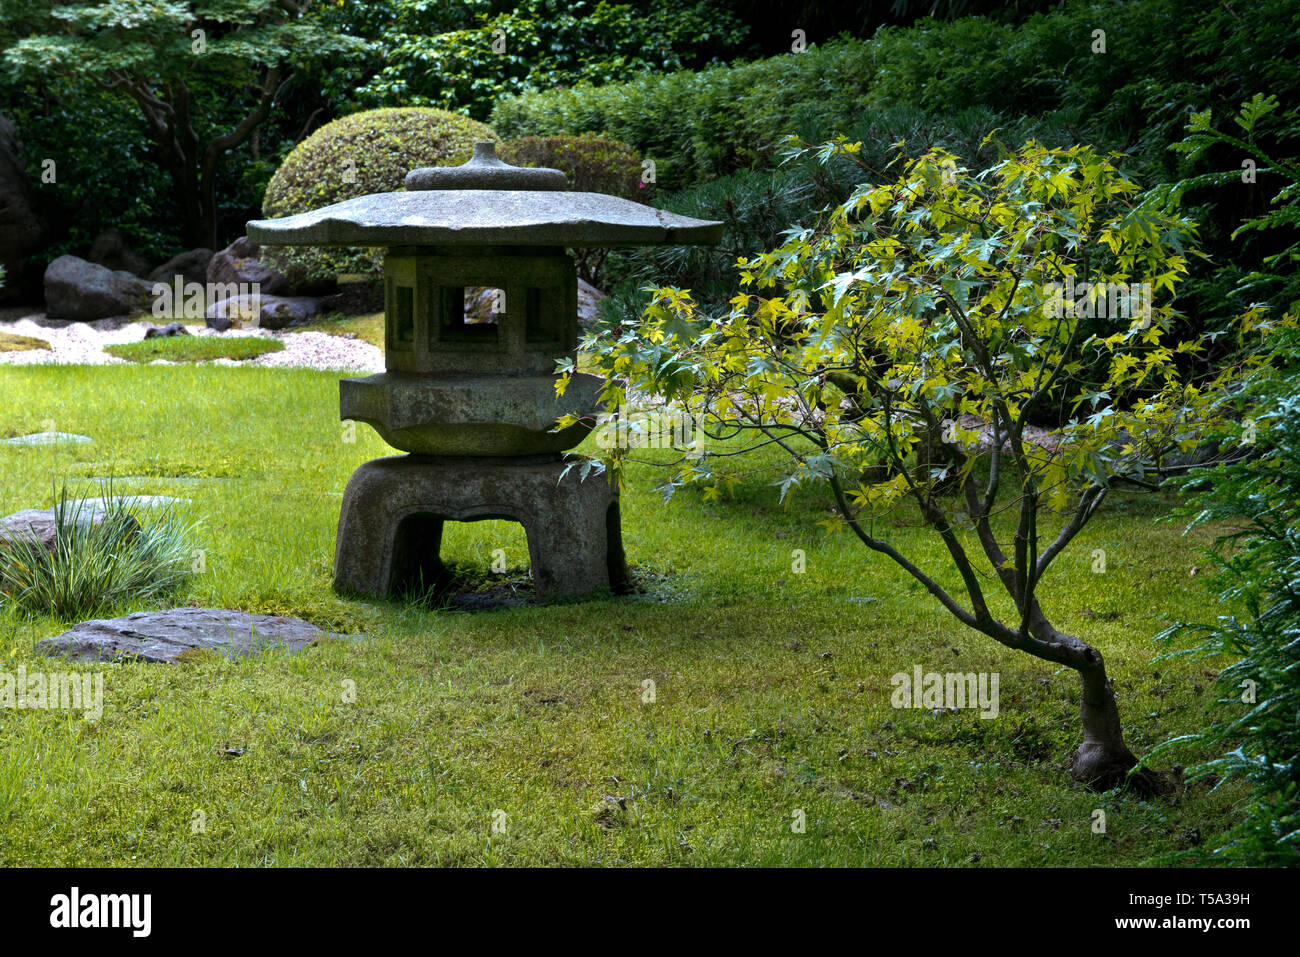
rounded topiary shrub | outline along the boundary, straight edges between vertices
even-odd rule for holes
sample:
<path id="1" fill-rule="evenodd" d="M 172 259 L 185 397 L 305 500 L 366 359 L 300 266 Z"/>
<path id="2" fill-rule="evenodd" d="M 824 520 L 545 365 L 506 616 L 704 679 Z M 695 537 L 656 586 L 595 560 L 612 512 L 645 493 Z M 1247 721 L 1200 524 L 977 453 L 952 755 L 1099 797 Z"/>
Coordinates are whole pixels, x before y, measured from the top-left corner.
<path id="1" fill-rule="evenodd" d="M 488 126 L 458 114 L 431 108 L 394 108 L 355 113 L 327 124 L 294 148 L 270 180 L 263 201 L 263 215 L 270 218 L 296 214 L 363 195 L 402 190 L 406 174 L 413 168 L 462 164 L 470 158 L 475 142 L 491 141 L 499 145 L 501 140 Z M 382 263 L 382 251 L 339 247 L 267 247 L 267 253 L 291 279 L 300 282 L 331 280 L 340 274 L 377 273 Z"/>
<path id="2" fill-rule="evenodd" d="M 651 189 L 641 182 L 642 168 L 641 161 L 634 149 L 626 143 L 594 134 L 577 135 L 529 136 L 508 141 L 497 150 L 502 159 L 514 165 L 559 169 L 567 176 L 569 189 L 582 192 L 599 192 L 648 203 Z M 584 281 L 604 287 L 604 266 L 609 250 L 605 248 L 581 248 L 573 251 L 579 274 Z"/>
<path id="3" fill-rule="evenodd" d="M 514 165 L 555 168 L 565 173 L 573 190 L 606 193 L 630 199 L 644 199 L 645 188 L 641 184 L 641 161 L 634 149 L 626 143 L 593 134 L 580 135 L 530 136 L 507 141 L 498 151 L 503 160 Z"/>

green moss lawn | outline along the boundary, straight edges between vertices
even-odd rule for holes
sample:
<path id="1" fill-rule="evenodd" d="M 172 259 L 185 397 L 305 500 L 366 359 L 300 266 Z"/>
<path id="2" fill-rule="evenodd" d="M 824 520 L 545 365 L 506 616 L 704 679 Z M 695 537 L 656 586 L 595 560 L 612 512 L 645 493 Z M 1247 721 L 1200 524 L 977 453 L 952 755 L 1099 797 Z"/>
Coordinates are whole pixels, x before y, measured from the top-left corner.
<path id="1" fill-rule="evenodd" d="M 161 360 L 177 363 L 205 362 L 220 358 L 245 360 L 285 349 L 284 343 L 280 340 L 253 336 L 216 337 L 191 335 L 162 336 L 131 342 L 106 346 L 104 351 L 114 356 L 138 363 L 146 363 Z"/>
<path id="2" fill-rule="evenodd" d="M 343 487 L 355 466 L 388 450 L 368 428 L 349 445 L 337 417 L 337 375 L 312 371 L 198 366 L 0 367 L 0 437 L 51 428 L 93 436 L 94 444 L 0 448 L 0 514 L 52 503 L 59 483 L 92 490 L 98 478 L 115 474 L 115 490 L 185 496 L 203 525 L 204 568 L 180 602 L 292 615 L 363 638 L 236 662 L 204 657 L 175 666 L 105 665 L 105 714 L 97 724 L 63 711 L 0 710 L 0 863 L 7 865 L 428 865 L 432 864 L 851 865 L 1140 865 L 1228 827 L 1241 793 L 1190 788 L 1157 802 L 1073 786 L 1065 765 L 1079 738 L 1075 679 L 965 630 L 905 576 L 846 536 L 823 536 L 824 499 L 809 492 L 784 509 L 762 473 L 721 504 L 686 491 L 663 503 L 650 465 L 633 469 L 623 511 L 626 548 L 645 593 L 584 603 L 469 613 L 340 598 L 330 588 L 335 529 Z M 1174 616 L 1207 613 L 1195 539 L 1158 520 L 1173 502 L 1120 495 L 1055 565 L 1043 592 L 1058 621 L 1103 649 L 1117 686 L 1129 742 L 1136 751 L 1204 724 L 1213 697 L 1206 665 L 1152 666 L 1153 636 Z M 891 709 L 891 674 L 925 670 L 1000 672 L 1000 716 Z M 495 548 L 506 549 L 505 583 L 523 581 L 527 558 L 522 532 L 506 523 L 448 525 L 449 557 L 487 571 Z M 33 644 L 68 624 L 0 613 L 0 670 L 73 668 L 35 656 Z M 942 571 L 940 552 L 918 529 L 896 527 L 900 542 Z M 806 551 L 806 573 L 792 571 L 792 550 Z M 1105 574 L 1092 572 L 1095 548 L 1107 553 Z M 1106 811 L 1106 833 L 1092 831 L 1095 809 Z"/>

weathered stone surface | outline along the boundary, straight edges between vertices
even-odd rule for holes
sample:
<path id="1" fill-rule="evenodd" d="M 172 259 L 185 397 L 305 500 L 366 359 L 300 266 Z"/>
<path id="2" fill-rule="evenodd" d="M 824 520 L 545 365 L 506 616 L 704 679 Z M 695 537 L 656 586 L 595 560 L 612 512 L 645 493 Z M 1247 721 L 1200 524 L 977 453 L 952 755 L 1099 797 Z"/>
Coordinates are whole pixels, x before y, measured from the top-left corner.
<path id="1" fill-rule="evenodd" d="M 568 183 L 563 172 L 555 169 L 536 167 L 519 167 L 506 163 L 496 155 L 494 142 L 485 141 L 476 143 L 471 159 L 457 167 L 428 167 L 411 170 L 405 177 L 404 183 L 406 190 L 447 190 L 454 189 L 491 190 L 512 189 L 535 190 L 564 190 Z"/>
<path id="2" fill-rule="evenodd" d="M 184 282 L 206 283 L 209 265 L 215 254 L 211 249 L 197 248 L 178 254 L 149 273 L 147 278 L 151 282 L 173 283 L 179 274 Z"/>
<path id="3" fill-rule="evenodd" d="M 259 323 L 261 327 L 274 330 L 282 329 L 308 322 L 320 314 L 320 301 L 313 297 L 263 297 L 262 299 Z"/>
<path id="4" fill-rule="evenodd" d="M 589 425 L 580 423 L 557 433 L 549 431 L 565 413 L 594 417 L 603 378 L 585 373 L 573 374 L 563 396 L 556 397 L 555 376 L 492 377 L 484 375 L 432 376 L 388 372 L 359 379 L 340 380 L 340 417 L 370 424 L 390 446 L 406 451 L 430 455 L 478 456 L 527 455 L 562 452 L 577 446 L 590 431 Z"/>
<path id="5" fill-rule="evenodd" d="M 125 272 L 137 277 L 143 276 L 149 271 L 148 261 L 134 249 L 121 231 L 115 227 L 110 227 L 99 234 L 93 242 L 86 258 L 90 262 L 104 267 L 115 272 Z"/>
<path id="6" fill-rule="evenodd" d="M 392 372 L 529 376 L 554 374 L 557 359 L 573 352 L 577 343 L 577 281 L 574 261 L 561 246 L 455 255 L 401 248 L 390 250 L 384 261 L 385 278 L 395 298 L 386 305 L 385 367 Z M 505 313 L 480 312 L 476 323 L 465 323 L 465 303 L 455 296 L 458 292 L 473 301 L 468 291 L 478 287 L 480 300 L 491 295 L 480 292 L 482 288 L 502 290 Z M 408 290 L 410 310 L 404 314 L 395 293 Z"/>
<path id="7" fill-rule="evenodd" d="M 39 248 L 44 232 L 26 177 L 22 146 L 12 122 L 0 115 L 0 265 L 6 270 L 4 290 L 0 290 L 0 297 L 22 296 L 28 292 L 23 259 Z"/>
<path id="8" fill-rule="evenodd" d="M 132 660 L 154 663 L 173 662 L 186 651 L 206 650 L 232 657 L 247 657 L 274 647 L 297 651 L 310 646 L 327 633 L 301 619 L 252 614 L 233 610 L 181 608 L 154 612 L 139 612 L 120 618 L 85 621 L 60 635 L 42 640 L 36 647 L 44 655 L 72 661 L 89 662 Z"/>
<path id="9" fill-rule="evenodd" d="M 47 313 L 50 318 L 89 321 L 128 314 L 146 309 L 151 301 L 151 285 L 128 272 L 113 270 L 68 254 L 54 260 L 45 271 L 44 281 Z"/>
<path id="10" fill-rule="evenodd" d="M 173 322 L 161 327 L 151 326 L 145 330 L 144 339 L 160 337 L 170 337 L 190 334 L 187 328 L 181 322 Z"/>
<path id="11" fill-rule="evenodd" d="M 130 508 L 161 508 L 175 504 L 189 504 L 189 499 L 163 495 L 145 494 L 125 494 L 116 496 L 111 499 L 100 497 L 77 499 L 70 499 L 68 503 L 69 507 L 74 507 L 103 510 L 112 502 L 118 503 Z"/>
<path id="12" fill-rule="evenodd" d="M 77 434 L 54 431 L 48 431 L 2 439 L 0 443 L 18 446 L 35 446 L 61 443 L 65 442 L 79 444 L 89 443 L 94 440 L 87 436 Z"/>
<path id="13" fill-rule="evenodd" d="M 43 509 L 26 509 L 0 519 L 0 539 L 13 540 L 35 541 L 49 550 L 53 550 L 57 540 L 57 508 Z M 83 528 L 100 524 L 108 514 L 102 504 L 91 502 L 83 503 L 67 502 L 64 522 L 70 521 Z"/>
<path id="14" fill-rule="evenodd" d="M 605 293 L 580 278 L 577 284 L 577 313 L 578 323 L 581 328 L 586 328 L 593 324 L 597 318 L 599 302 L 607 297 Z"/>
<path id="15" fill-rule="evenodd" d="M 320 313 L 320 300 L 310 297 L 287 297 L 263 295 L 257 296 L 247 295 L 231 297 L 212 304 L 207 308 L 205 321 L 208 326 L 219 331 L 227 331 L 236 320 L 244 324 L 251 324 L 256 315 L 258 327 L 277 330 L 309 321 Z"/>
<path id="16" fill-rule="evenodd" d="M 425 190 L 361 196 L 314 211 L 272 220 L 249 221 L 247 227 L 250 238 L 261 243 L 287 245 L 405 246 L 438 245 L 555 245 L 570 247 L 716 243 L 721 239 L 723 223 L 696 220 L 609 195 L 586 192 L 521 190 Z"/>
<path id="17" fill-rule="evenodd" d="M 360 466 L 348 483 L 342 506 L 335 558 L 335 589 L 341 592 L 381 597 L 397 596 L 423 583 L 426 587 L 445 580 L 448 574 L 439 559 L 443 522 L 506 519 L 522 523 L 527 537 L 534 590 L 540 600 L 583 596 L 607 589 L 622 590 L 627 582 L 618 511 L 618 493 L 603 475 L 591 474 L 583 481 L 579 467 L 560 461 L 461 459 L 412 455 L 377 459 Z"/>
<path id="18" fill-rule="evenodd" d="M 258 292 L 264 295 L 276 295 L 289 290 L 289 281 L 283 274 L 261 261 L 261 248 L 247 237 L 240 237 L 225 249 L 213 254 L 207 268 L 207 281 L 213 283 L 258 283 Z"/>

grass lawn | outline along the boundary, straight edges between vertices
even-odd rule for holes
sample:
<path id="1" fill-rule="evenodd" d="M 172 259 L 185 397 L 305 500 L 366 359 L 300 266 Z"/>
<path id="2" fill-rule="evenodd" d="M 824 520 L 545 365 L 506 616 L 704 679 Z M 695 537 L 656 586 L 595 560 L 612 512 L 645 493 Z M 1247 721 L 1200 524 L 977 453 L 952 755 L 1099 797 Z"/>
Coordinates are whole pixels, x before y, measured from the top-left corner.
<path id="1" fill-rule="evenodd" d="M 335 530 L 343 488 L 354 467 L 389 450 L 366 428 L 348 445 L 337 417 L 337 375 L 312 371 L 198 366 L 0 367 L 0 437 L 53 428 L 94 437 L 94 444 L 0 448 L 0 514 L 52 504 L 59 482 L 90 489 L 111 473 L 120 492 L 183 495 L 200 521 L 206 571 L 195 578 L 183 602 L 291 615 L 366 637 L 238 662 L 202 657 L 176 666 L 104 665 L 105 712 L 97 724 L 62 711 L 0 710 L 0 864 L 43 865 L 683 864 L 688 865 L 1137 865 L 1228 828 L 1243 793 L 1195 787 L 1160 801 L 1091 793 L 1071 784 L 1065 765 L 1080 737 L 1076 679 L 965 630 L 903 573 L 845 536 L 824 537 L 825 501 L 810 492 L 786 508 L 761 473 L 722 504 L 682 491 L 666 504 L 654 491 L 655 468 L 634 467 L 623 507 L 626 548 L 646 593 L 619 599 L 469 613 L 339 598 L 330 589 Z M 1152 637 L 1173 617 L 1211 614 L 1200 578 L 1190 575 L 1205 539 L 1157 521 L 1173 501 L 1119 495 L 1056 563 L 1043 589 L 1047 611 L 1105 652 L 1133 750 L 1204 725 L 1213 697 L 1206 663 L 1152 666 Z M 891 709 L 891 674 L 924 670 L 1000 672 L 1000 715 Z M 507 550 L 507 579 L 521 577 L 528 559 L 521 530 L 503 522 L 447 525 L 446 554 L 487 570 L 495 548 Z M 0 613 L 0 670 L 74 668 L 37 657 L 32 645 L 65 625 Z M 891 529 L 927 569 L 943 570 L 939 548 L 912 527 Z M 792 549 L 806 550 L 806 573 L 792 572 Z M 1106 810 L 1106 833 L 1092 833 L 1093 810 Z M 1106 573 L 1092 573 L 1095 548 L 1106 549 Z M 644 681 L 655 682 L 655 701 L 643 702 Z M 800 811 L 807 831 L 791 830 Z"/>
<path id="2" fill-rule="evenodd" d="M 313 331 L 341 336 L 351 334 L 382 349 L 384 345 L 384 313 L 380 312 L 361 315 L 348 315 L 336 313 L 325 314 L 297 331 Z"/>
<path id="3" fill-rule="evenodd" d="M 178 336 L 161 336 L 134 342 L 106 346 L 104 352 L 137 363 L 148 363 L 159 359 L 179 363 L 204 362 L 219 358 L 245 360 L 285 349 L 283 341 L 254 336 L 228 337 L 182 335 Z"/>

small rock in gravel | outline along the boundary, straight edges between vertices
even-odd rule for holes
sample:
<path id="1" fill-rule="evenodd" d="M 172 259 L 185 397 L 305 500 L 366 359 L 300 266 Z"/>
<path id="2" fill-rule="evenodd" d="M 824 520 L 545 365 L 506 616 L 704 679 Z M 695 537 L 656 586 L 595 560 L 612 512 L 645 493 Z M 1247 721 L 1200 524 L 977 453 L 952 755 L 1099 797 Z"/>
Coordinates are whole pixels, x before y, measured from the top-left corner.
<path id="1" fill-rule="evenodd" d="M 167 337 L 190 334 L 187 328 L 181 322 L 173 322 L 161 327 L 150 326 L 144 333 L 144 338 L 147 339 L 158 337 Z"/>

